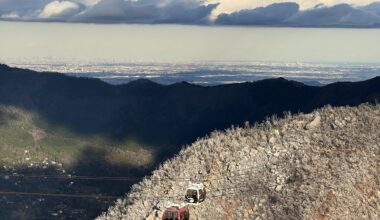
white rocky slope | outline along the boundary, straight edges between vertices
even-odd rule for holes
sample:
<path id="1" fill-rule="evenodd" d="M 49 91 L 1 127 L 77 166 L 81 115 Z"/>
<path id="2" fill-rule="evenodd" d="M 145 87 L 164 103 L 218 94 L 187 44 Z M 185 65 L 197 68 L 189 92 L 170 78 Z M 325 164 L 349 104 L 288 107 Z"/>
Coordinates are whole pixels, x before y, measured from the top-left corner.
<path id="1" fill-rule="evenodd" d="M 189 177 L 196 179 L 204 179 L 207 186 L 207 199 L 198 206 L 189 206 L 191 219 L 339 219 L 380 219 L 380 106 L 362 105 L 358 107 L 333 108 L 327 107 L 306 115 L 288 116 L 284 119 L 278 120 L 273 118 L 262 124 L 251 127 L 229 129 L 224 132 L 215 132 L 209 137 L 200 140 L 183 150 L 173 159 L 166 162 L 148 178 L 133 187 L 125 199 L 121 199 L 98 219 L 129 219 L 133 220 L 146 218 L 155 206 L 164 209 L 167 202 L 181 202 L 187 186 Z"/>

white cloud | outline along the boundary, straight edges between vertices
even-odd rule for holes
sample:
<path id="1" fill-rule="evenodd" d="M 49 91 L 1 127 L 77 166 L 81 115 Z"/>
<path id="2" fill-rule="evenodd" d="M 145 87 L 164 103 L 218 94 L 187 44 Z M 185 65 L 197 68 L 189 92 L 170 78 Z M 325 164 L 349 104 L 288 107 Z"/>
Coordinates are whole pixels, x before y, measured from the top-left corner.
<path id="1" fill-rule="evenodd" d="M 42 11 L 39 15 L 38 17 L 41 18 L 65 18 L 70 17 L 76 14 L 80 11 L 80 6 L 76 3 L 69 1 L 53 1 L 45 6 Z"/>
<path id="2" fill-rule="evenodd" d="M 20 17 L 20 15 L 16 12 L 9 12 L 11 13 L 7 13 L 0 16 L 1 18 L 13 20 L 21 18 Z"/>
<path id="3" fill-rule="evenodd" d="M 98 3 L 100 0 L 80 0 L 80 2 L 87 6 L 92 6 Z"/>

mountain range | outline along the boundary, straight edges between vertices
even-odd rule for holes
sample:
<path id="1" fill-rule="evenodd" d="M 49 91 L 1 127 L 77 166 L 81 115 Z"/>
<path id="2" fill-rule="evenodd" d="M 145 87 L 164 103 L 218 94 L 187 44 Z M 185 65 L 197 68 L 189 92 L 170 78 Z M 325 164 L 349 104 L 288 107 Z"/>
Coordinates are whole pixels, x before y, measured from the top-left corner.
<path id="1" fill-rule="evenodd" d="M 259 123 L 275 115 L 280 119 L 288 114 L 309 113 L 326 105 L 337 106 L 357 106 L 363 103 L 376 103 L 380 98 L 380 77 L 360 82 L 340 82 L 322 86 L 311 86 L 281 78 L 261 80 L 261 81 L 211 86 L 201 86 L 183 82 L 167 85 L 161 85 L 145 79 L 141 79 L 122 85 L 111 85 L 97 79 L 81 78 L 50 72 L 40 72 L 0 65 L 0 162 L 3 167 L 0 171 L 6 175 L 14 173 L 37 174 L 47 175 L 46 164 L 55 167 L 60 164 L 58 175 L 72 174 L 90 176 L 121 176 L 135 179 L 126 183 L 122 182 L 114 183 L 77 181 L 70 190 L 76 193 L 86 191 L 105 195 L 120 196 L 129 191 L 129 187 L 136 183 L 166 160 L 174 156 L 186 145 L 217 130 L 222 130 L 236 126 Z M 58 210 L 63 200 L 59 199 L 51 200 L 41 208 L 23 209 L 36 201 L 15 197 L 14 204 L 21 204 L 17 212 L 11 212 L 18 217 L 21 212 L 26 219 L 43 215 L 48 210 Z M 97 216 L 108 207 L 109 203 L 95 202 L 89 207 L 87 201 L 74 202 L 70 201 L 65 204 L 77 204 L 67 207 L 68 211 L 80 207 L 81 211 L 75 218 L 91 219 Z M 23 180 L 25 182 L 33 182 L 33 187 L 26 190 L 41 189 L 57 191 L 57 184 L 66 192 L 66 182 L 53 184 L 35 181 Z M 11 187 L 13 191 L 25 190 L 23 184 L 15 185 L 18 181 L 12 182 L 1 180 L 3 188 Z M 13 219 L 8 213 L 12 209 L 0 209 L 1 218 Z M 63 215 L 62 219 L 69 218 Z"/>
<path id="2" fill-rule="evenodd" d="M 295 112 L 310 112 L 317 108 L 329 104 L 333 106 L 357 105 L 365 102 L 374 102 L 380 99 L 380 77 L 361 82 L 341 82 L 319 87 L 307 86 L 301 83 L 280 78 L 252 82 L 206 87 L 194 85 L 184 82 L 164 86 L 145 79 L 136 80 L 127 84 L 117 86 L 108 84 L 96 79 L 70 77 L 59 73 L 41 73 L 22 69 L 12 68 L 2 65 L 0 69 L 0 104 L 18 107 L 30 111 L 36 112 L 51 125 L 66 128 L 78 134 L 100 134 L 119 141 L 131 138 L 144 145 L 161 146 L 179 146 L 193 141 L 197 138 L 217 129 L 224 129 L 233 125 L 241 125 L 247 121 L 251 123 L 258 122 L 274 114 L 280 116 L 286 111 Z M 171 148 L 167 151 L 174 152 L 179 149 Z"/>

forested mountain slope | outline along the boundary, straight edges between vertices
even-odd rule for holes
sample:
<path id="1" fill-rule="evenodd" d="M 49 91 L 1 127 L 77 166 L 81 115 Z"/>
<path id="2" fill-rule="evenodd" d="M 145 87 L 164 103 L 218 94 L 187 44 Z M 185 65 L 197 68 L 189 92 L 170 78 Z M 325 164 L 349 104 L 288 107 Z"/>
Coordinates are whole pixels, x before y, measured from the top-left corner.
<path id="1" fill-rule="evenodd" d="M 353 105 L 380 100 L 380 77 L 361 82 L 336 83 L 322 87 L 307 86 L 301 83 L 280 78 L 244 83 L 205 87 L 189 84 L 184 82 L 166 86 L 160 85 L 147 80 L 138 80 L 124 85 L 114 86 L 95 79 L 70 77 L 59 73 L 42 73 L 0 65 L 0 105 L 18 108 L 39 116 L 39 125 L 45 130 L 53 131 L 65 129 L 73 134 L 83 137 L 94 135 L 114 141 L 120 145 L 125 145 L 128 140 L 141 146 L 148 146 L 159 150 L 162 157 L 179 151 L 181 145 L 190 143 L 216 129 L 224 129 L 234 125 L 243 125 L 245 121 L 254 122 L 263 121 L 266 117 L 276 114 L 280 116 L 284 111 L 299 112 L 310 112 L 327 104 L 335 106 Z"/>

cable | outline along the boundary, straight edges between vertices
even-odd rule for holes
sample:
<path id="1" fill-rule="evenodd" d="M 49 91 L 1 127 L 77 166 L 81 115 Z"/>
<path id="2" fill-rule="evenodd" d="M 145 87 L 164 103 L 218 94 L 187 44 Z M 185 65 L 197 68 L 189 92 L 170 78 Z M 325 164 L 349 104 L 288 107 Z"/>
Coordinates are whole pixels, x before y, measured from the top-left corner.
<path id="1" fill-rule="evenodd" d="M 211 191 L 207 193 L 206 198 L 220 197 L 224 195 L 223 192 L 227 192 L 229 196 L 229 194 L 232 194 L 237 192 L 232 192 L 230 191 L 237 190 L 245 189 L 248 191 L 252 189 L 249 189 L 249 186 L 239 186 L 239 187 L 221 188 Z M 177 195 L 161 196 L 128 196 L 124 198 L 126 199 L 153 199 L 171 199 L 182 198 L 186 195 L 182 194 L 181 195 Z M 212 195 L 211 192 L 213 193 L 217 193 L 222 192 L 222 195 Z"/>
<path id="2" fill-rule="evenodd" d="M 91 176 L 70 176 L 66 175 L 62 176 L 56 175 L 29 175 L 19 174 L 16 174 L 12 175 L 0 175 L 0 177 L 6 178 L 4 177 L 10 177 L 31 178 L 51 179 L 62 179 L 81 180 L 105 180 L 124 181 L 135 181 L 140 180 L 143 178 L 129 177 L 111 177 L 97 176 L 99 177 Z"/>
<path id="3" fill-rule="evenodd" d="M 43 175 L 24 175 L 20 174 L 6 175 L 2 174 L 0 177 L 11 177 L 34 178 L 50 178 L 59 179 L 82 180 L 104 180 L 127 181 L 134 181 L 143 179 L 144 178 L 128 177 L 108 177 L 102 176 L 98 177 L 86 176 L 75 176 Z M 81 195 L 67 194 L 45 193 L 40 193 L 16 192 L 0 191 L 0 195 L 10 195 L 33 196 L 39 196 L 62 197 L 77 198 L 100 199 L 104 199 L 111 200 L 121 198 L 116 196 L 92 195 Z M 217 198 L 226 195 L 232 195 L 237 192 L 230 192 L 237 189 L 239 190 L 244 189 L 250 188 L 247 186 L 242 186 L 244 187 L 221 188 L 213 190 L 213 192 L 222 192 L 222 195 L 209 195 L 205 198 Z M 125 199 L 175 199 L 182 198 L 185 196 L 183 195 L 161 196 L 153 196 L 125 197 Z M 163 178 L 157 179 L 151 178 L 153 179 L 146 179 L 149 181 L 168 181 L 166 180 L 175 181 L 184 180 L 188 181 L 191 179 L 179 178 L 174 179 L 170 178 Z M 230 177 L 246 176 L 251 174 L 243 173 L 244 174 L 240 174 L 228 176 L 224 176 L 223 179 Z M 252 168 L 247 168 L 234 171 L 235 172 L 241 172 Z M 223 195 L 223 191 L 228 192 Z M 203 181 L 207 180 L 205 178 Z M 217 179 L 222 179 L 221 177 Z"/>
<path id="4" fill-rule="evenodd" d="M 122 177 L 102 176 L 74 176 L 76 175 L 71 176 L 65 175 L 66 176 L 52 175 L 30 175 L 18 174 L 15 174 L 11 175 L 0 175 L 0 177 L 7 178 L 5 177 L 12 178 L 10 177 L 30 178 L 53 179 L 61 179 L 82 180 L 101 180 L 120 181 L 139 181 L 144 179 L 146 177 Z M 147 179 L 155 182 L 160 181 L 174 181 L 172 180 L 179 181 L 189 181 L 192 179 L 190 178 L 162 178 L 156 179 Z"/>
<path id="5" fill-rule="evenodd" d="M 5 174 L 1 174 L 0 177 L 4 177 L 2 178 L 9 177 L 33 178 L 52 179 L 62 179 L 83 180 L 100 180 L 121 181 L 137 181 L 142 180 L 146 177 L 123 177 L 101 176 L 90 176 L 62 175 L 63 176 L 57 175 L 37 175 L 15 174 L 11 174 L 7 175 Z M 200 181 L 205 181 L 208 179 L 204 177 L 202 178 L 192 178 L 186 177 L 184 178 L 145 178 L 148 180 L 156 182 L 163 181 L 190 181 L 194 179 L 196 179 Z M 226 176 L 227 177 L 235 177 L 248 175 L 250 174 L 238 174 L 234 175 Z M 234 171 L 235 172 L 239 172 L 253 169 L 251 168 L 245 168 L 247 169 L 243 169 Z"/>
<path id="6" fill-rule="evenodd" d="M 5 191 L 0 191 L 0 195 L 4 195 L 25 196 L 34 196 L 47 197 L 45 196 L 52 197 L 57 197 L 78 198 L 86 199 L 107 200 L 111 200 L 117 199 L 121 198 L 117 196 L 97 195 L 78 195 L 74 194 L 54 193 L 50 193 L 32 192 L 34 193 L 27 192 Z M 138 196 L 126 197 L 126 199 L 173 199 L 182 198 L 185 196 L 183 195 L 175 195 L 171 196 L 164 196 L 150 197 Z M 227 195 L 232 195 L 237 193 L 236 191 L 234 192 L 224 192 L 224 194 L 223 195 L 224 188 L 221 195 L 212 195 L 206 196 L 206 200 L 208 198 L 218 198 Z M 247 189 L 249 187 L 237 187 L 233 188 L 228 188 L 229 190 L 242 189 Z M 241 192 L 245 192 L 243 191 L 238 191 Z M 216 190 L 219 191 L 221 190 Z"/>
<path id="7" fill-rule="evenodd" d="M 5 195 L 24 196 L 34 196 L 47 197 L 45 196 L 52 197 L 59 197 L 78 198 L 91 199 L 95 199 L 99 200 L 100 199 L 107 200 L 111 200 L 119 198 L 120 197 L 114 196 L 96 195 L 84 195 L 66 194 L 48 193 L 34 193 L 24 192 L 6 191 L 0 191 L 0 195 Z"/>

